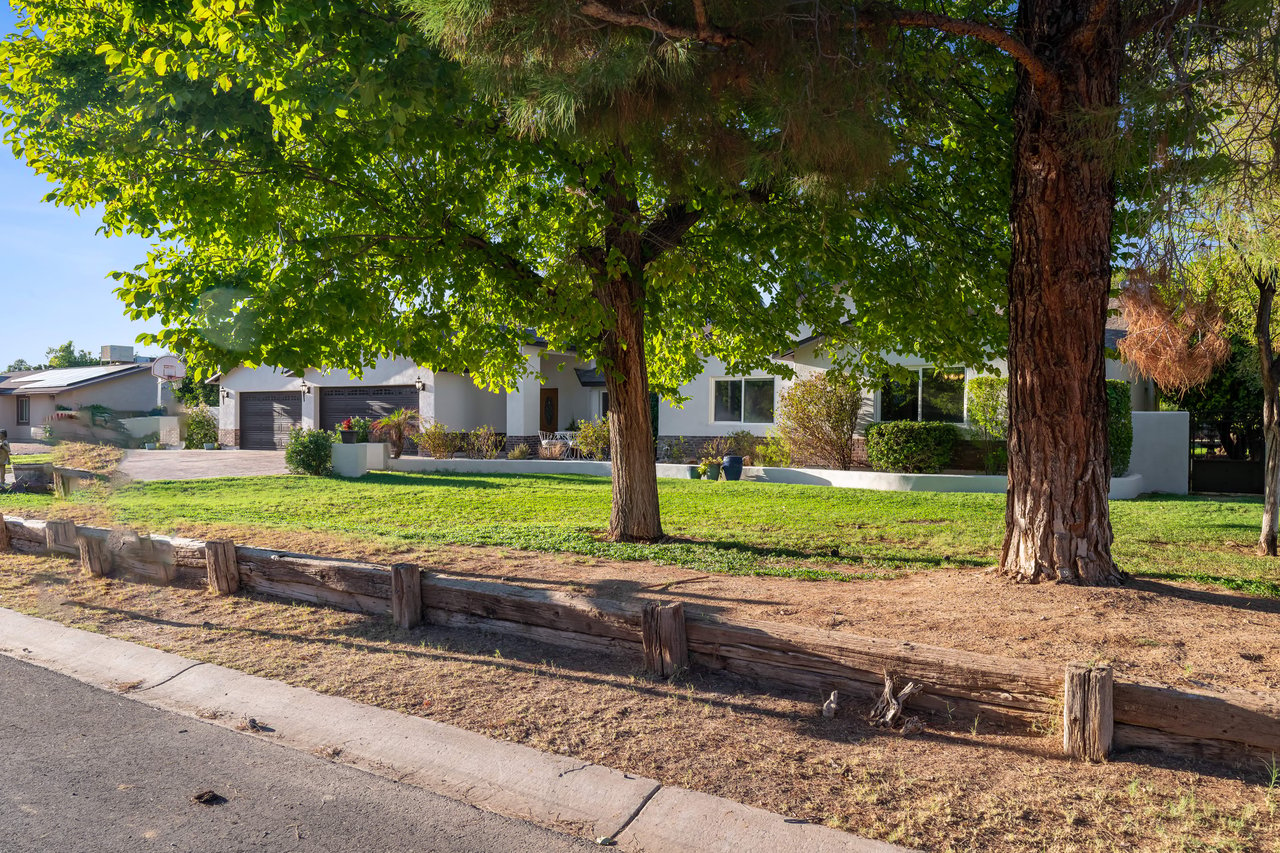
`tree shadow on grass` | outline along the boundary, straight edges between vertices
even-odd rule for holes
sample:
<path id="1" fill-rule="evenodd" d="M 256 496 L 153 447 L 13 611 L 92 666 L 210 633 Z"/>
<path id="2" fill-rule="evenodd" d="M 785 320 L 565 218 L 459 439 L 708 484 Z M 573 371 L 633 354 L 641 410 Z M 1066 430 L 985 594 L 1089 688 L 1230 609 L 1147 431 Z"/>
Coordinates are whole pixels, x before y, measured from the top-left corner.
<path id="1" fill-rule="evenodd" d="M 1238 578 L 1168 572 L 1145 572 L 1140 576 L 1134 578 L 1127 584 L 1130 588 L 1197 603 L 1236 608 L 1272 614 L 1280 614 L 1280 584 L 1264 581 L 1242 581 Z M 1270 588 L 1272 597 L 1263 597 L 1245 594 L 1235 594 L 1193 589 L 1160 582 L 1162 580 L 1202 583 L 1229 587 L 1243 583 Z"/>

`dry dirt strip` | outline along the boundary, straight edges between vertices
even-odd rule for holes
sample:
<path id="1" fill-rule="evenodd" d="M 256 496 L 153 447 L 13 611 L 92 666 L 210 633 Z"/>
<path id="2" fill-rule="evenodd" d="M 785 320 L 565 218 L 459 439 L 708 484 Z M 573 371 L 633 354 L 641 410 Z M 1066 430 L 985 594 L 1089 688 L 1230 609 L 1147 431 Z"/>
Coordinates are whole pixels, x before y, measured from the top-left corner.
<path id="1" fill-rule="evenodd" d="M 619 850 L 650 853 L 696 850 L 711 853 L 785 849 L 791 853 L 887 853 L 906 849 L 812 824 L 798 822 L 721 798 L 661 784 L 656 781 L 483 736 L 434 721 L 380 709 L 54 623 L 0 608 L 0 653 L 61 673 L 100 688 L 113 690 L 148 705 L 244 731 L 249 718 L 258 722 L 248 733 L 282 745 L 319 754 L 393 780 L 411 784 L 493 812 L 594 839 L 612 839 Z"/>

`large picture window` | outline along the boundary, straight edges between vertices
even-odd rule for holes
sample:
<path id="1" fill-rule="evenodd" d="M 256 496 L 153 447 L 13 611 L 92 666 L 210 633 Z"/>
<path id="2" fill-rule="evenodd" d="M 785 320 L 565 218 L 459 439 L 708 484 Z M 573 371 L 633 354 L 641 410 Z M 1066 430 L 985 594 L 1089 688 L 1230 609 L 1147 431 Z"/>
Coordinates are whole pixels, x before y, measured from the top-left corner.
<path id="1" fill-rule="evenodd" d="M 713 381 L 713 420 L 718 423 L 747 423 L 770 424 L 774 422 L 774 378 L 755 379 L 719 379 Z"/>
<path id="2" fill-rule="evenodd" d="M 880 421 L 912 420 L 963 423 L 965 416 L 965 368 L 915 368 L 905 380 L 897 377 L 886 379 L 881 389 Z"/>
<path id="3" fill-rule="evenodd" d="M 16 397 L 17 407 L 17 416 L 16 421 L 18 425 L 30 425 L 30 399 L 27 397 Z"/>

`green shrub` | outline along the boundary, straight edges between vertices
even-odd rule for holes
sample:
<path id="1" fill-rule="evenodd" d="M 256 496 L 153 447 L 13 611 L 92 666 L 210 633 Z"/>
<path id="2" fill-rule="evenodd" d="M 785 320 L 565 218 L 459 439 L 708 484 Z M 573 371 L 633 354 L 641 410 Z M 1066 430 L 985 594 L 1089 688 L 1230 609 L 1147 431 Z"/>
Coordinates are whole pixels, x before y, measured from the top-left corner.
<path id="1" fill-rule="evenodd" d="M 798 380 L 781 396 L 777 419 L 778 429 L 789 450 L 790 456 L 804 460 L 809 460 L 826 467 L 847 470 L 854 466 L 856 433 L 861 421 L 864 397 L 860 383 L 850 376 L 833 369 L 811 377 Z"/>
<path id="2" fill-rule="evenodd" d="M 513 460 L 523 460 L 529 458 L 533 453 L 528 443 L 515 445 L 508 453 L 507 458 Z"/>
<path id="3" fill-rule="evenodd" d="M 189 412 L 188 417 L 185 442 L 185 449 L 201 449 L 205 443 L 217 444 L 219 439 L 218 419 L 205 404 L 200 404 Z"/>
<path id="4" fill-rule="evenodd" d="M 771 432 L 764 441 L 759 441 L 750 454 L 754 466 L 771 467 L 788 467 L 791 463 L 790 452 L 786 443 L 779 434 Z"/>
<path id="5" fill-rule="evenodd" d="M 433 421 L 412 437 L 423 452 L 436 459 L 446 459 L 452 456 L 457 446 L 457 439 L 449 433 L 447 427 L 442 423 Z"/>
<path id="6" fill-rule="evenodd" d="M 1108 438 L 1111 456 L 1112 477 L 1124 476 L 1129 466 L 1133 442 L 1133 430 L 1130 391 L 1129 384 L 1123 380 L 1107 380 L 1106 385 L 1108 408 Z"/>
<path id="7" fill-rule="evenodd" d="M 579 450 L 585 455 L 594 459 L 605 459 L 609 456 L 610 442 L 610 430 L 607 416 L 593 421 L 580 421 L 577 433 L 577 441 Z"/>
<path id="8" fill-rule="evenodd" d="M 466 451 L 469 458 L 480 459 L 496 459 L 504 442 L 504 437 L 498 436 L 491 426 L 485 425 L 472 430 L 466 438 Z"/>
<path id="9" fill-rule="evenodd" d="M 306 474 L 316 476 L 329 476 L 332 472 L 332 454 L 333 438 L 332 433 L 322 430 L 299 428 L 290 431 L 285 451 L 285 463 L 289 471 L 296 474 Z"/>
<path id="10" fill-rule="evenodd" d="M 729 445 L 729 454 L 741 456 L 750 456 L 754 448 L 759 441 L 758 437 L 752 433 L 746 430 L 739 430 L 726 435 Z"/>
<path id="11" fill-rule="evenodd" d="M 950 465 L 959 433 L 953 424 L 928 422 L 896 421 L 872 424 L 866 431 L 868 461 L 875 470 L 909 473 L 935 473 Z"/>

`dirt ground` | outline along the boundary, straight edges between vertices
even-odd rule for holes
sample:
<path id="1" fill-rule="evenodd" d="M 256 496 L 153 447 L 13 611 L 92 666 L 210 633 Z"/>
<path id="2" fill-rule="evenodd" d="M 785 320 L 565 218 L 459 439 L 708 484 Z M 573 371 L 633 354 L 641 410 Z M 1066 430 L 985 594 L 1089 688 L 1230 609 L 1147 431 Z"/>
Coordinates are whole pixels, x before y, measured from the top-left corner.
<path id="1" fill-rule="evenodd" d="M 1052 722 L 1029 736 L 1004 734 L 984 720 L 932 721 L 925 734 L 908 738 L 871 729 L 862 720 L 863 707 L 847 702 L 833 720 L 819 715 L 821 697 L 763 690 L 747 680 L 695 672 L 673 683 L 646 679 L 633 660 L 568 650 L 480 632 L 430 628 L 400 632 L 388 620 L 305 605 L 282 604 L 245 596 L 215 598 L 200 590 L 86 579 L 71 559 L 0 556 L 0 604 L 222 665 L 464 727 L 492 736 L 575 757 L 885 840 L 931 850 L 1280 850 L 1276 831 L 1280 793 L 1265 767 L 1194 764 L 1143 752 L 1127 753 L 1094 767 L 1060 758 L 1061 734 Z M 890 625 L 871 616 L 875 608 L 887 605 L 916 636 L 938 641 L 939 622 L 922 603 L 905 604 L 913 587 L 883 583 L 821 584 L 745 578 L 698 584 L 670 569 L 627 565 L 627 594 L 672 597 L 678 589 L 691 600 L 721 608 L 740 590 L 748 613 L 820 624 L 838 607 L 848 629 Z M 452 552 L 434 555 L 457 571 L 492 563 L 507 569 L 498 576 L 581 587 L 584 592 L 624 591 L 603 565 L 570 561 L 559 567 L 533 565 L 540 555 Z M 964 636 L 986 650 L 1006 650 L 1000 638 L 1017 624 L 1068 618 L 1072 607 L 1099 607 L 1088 595 L 1058 607 L 1034 608 L 1034 594 L 1048 600 L 1054 590 L 1015 591 L 1012 599 L 987 586 L 986 595 L 1004 599 L 1019 620 L 1004 628 L 969 627 Z M 1149 589 L 1123 595 L 1135 622 L 1146 607 L 1160 612 L 1165 599 Z M 936 596 L 995 581 L 965 576 L 930 577 Z M 960 613 L 974 607 L 982 591 L 956 601 Z M 548 577 L 575 568 L 581 577 L 571 582 Z M 811 594 L 785 596 L 779 583 Z M 666 591 L 660 587 L 672 580 L 689 580 Z M 1196 653 L 1212 660 L 1212 643 Z M 1141 635 L 1168 640 L 1146 626 Z"/>
<path id="2" fill-rule="evenodd" d="M 1147 679 L 1185 689 L 1236 689 L 1280 693 L 1280 600 L 1250 596 L 1203 585 L 1138 579 L 1119 589 L 1013 584 L 986 570 L 938 569 L 894 579 L 842 581 L 708 574 L 643 562 L 616 562 L 579 555 L 465 547 L 384 548 L 326 534 L 191 524 L 169 532 L 199 538 L 224 537 L 248 545 L 382 563 L 415 562 L 431 570 L 624 601 L 682 601 L 690 608 L 720 615 L 783 622 L 998 655 L 1066 664 L 1075 661 L 1110 662 L 1118 678 Z M 90 505 L 60 505 L 47 514 L 110 526 L 101 511 Z"/>

